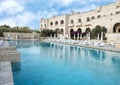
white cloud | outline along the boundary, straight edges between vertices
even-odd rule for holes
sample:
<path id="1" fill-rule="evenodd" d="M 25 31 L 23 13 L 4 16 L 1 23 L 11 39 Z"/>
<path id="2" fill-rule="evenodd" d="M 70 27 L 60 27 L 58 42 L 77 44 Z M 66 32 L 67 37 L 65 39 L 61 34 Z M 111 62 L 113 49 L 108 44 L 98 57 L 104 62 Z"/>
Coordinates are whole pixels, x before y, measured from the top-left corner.
<path id="1" fill-rule="evenodd" d="M 19 4 L 17 1 L 13 0 L 3 0 L 0 4 L 0 13 L 14 14 L 21 12 L 24 10 L 24 6 L 19 2 Z"/>
<path id="2" fill-rule="evenodd" d="M 57 3 L 63 5 L 68 5 L 73 2 L 78 1 L 80 0 L 51 0 L 53 4 L 54 3 Z"/>
<path id="3" fill-rule="evenodd" d="M 40 20 L 42 17 L 49 18 L 55 15 L 70 13 L 70 11 L 78 11 L 82 12 L 91 10 L 96 8 L 96 4 L 91 3 L 94 2 L 98 2 L 96 3 L 108 1 L 110 0 L 103 0 L 105 1 L 101 0 L 48 0 L 47 8 L 45 3 L 45 7 L 43 3 L 38 5 L 38 2 L 44 3 L 44 1 L 36 0 L 1 0 L 0 3 L 0 15 L 4 15 L 1 17 L 0 21 L 0 25 L 5 25 L 3 24 L 9 25 L 13 27 L 14 26 L 28 26 L 34 28 L 39 28 Z M 42 7 L 38 10 L 39 9 L 29 9 L 27 8 L 29 4 L 33 4 L 30 6 L 34 5 L 35 8 L 39 7 L 39 6 Z M 61 7 L 59 7 L 55 8 L 57 4 L 59 6 Z M 66 8 L 61 10 L 61 9 L 58 8 L 62 8 L 66 7 Z M 8 17 L 4 16 L 6 14 L 7 16 Z M 109 1 L 114 1 L 112 0 L 111 0 Z M 74 4 L 77 3 L 79 4 Z M 36 3 L 37 1 L 37 5 Z M 83 8 L 82 6 L 83 4 Z M 75 6 L 76 5 L 78 6 Z M 41 9 L 43 10 L 40 10 Z"/>
<path id="4" fill-rule="evenodd" d="M 117 0 L 51 0 L 51 3 L 56 3 L 62 5 L 60 6 L 64 5 L 68 5 L 71 4 L 75 2 L 80 3 L 80 5 L 85 4 L 90 4 L 90 2 L 99 2 L 97 3 L 104 2 L 112 2 Z"/>
<path id="5" fill-rule="evenodd" d="M 16 26 L 16 24 L 14 18 L 12 18 L 8 17 L 10 18 L 5 18 L 0 20 L 0 25 L 8 25 L 14 27 L 12 26 Z"/>
<path id="6" fill-rule="evenodd" d="M 12 27 L 17 26 L 28 26 L 33 27 L 33 29 L 37 28 L 35 26 L 31 26 L 31 23 L 34 22 L 38 24 L 39 26 L 40 19 L 45 16 L 46 18 L 47 16 L 47 18 L 57 14 L 57 12 L 55 11 L 47 12 L 49 11 L 39 11 L 36 13 L 28 12 L 24 12 L 20 14 L 15 15 L 17 16 L 12 16 L 11 18 L 11 16 L 6 18 L 0 19 L 0 25 L 8 25 Z"/>
<path id="7" fill-rule="evenodd" d="M 36 15 L 30 12 L 23 12 L 22 14 L 18 14 L 18 15 L 12 17 L 8 17 L 0 20 L 0 25 L 5 25 L 3 24 L 9 25 L 13 27 L 14 26 L 26 26 L 30 24 L 30 22 L 36 18 L 35 16 Z"/>
<path id="8" fill-rule="evenodd" d="M 20 26 L 29 25 L 29 23 L 35 19 L 36 19 L 36 15 L 34 13 L 30 12 L 23 12 L 22 14 L 18 14 L 15 18 L 15 22 Z"/>

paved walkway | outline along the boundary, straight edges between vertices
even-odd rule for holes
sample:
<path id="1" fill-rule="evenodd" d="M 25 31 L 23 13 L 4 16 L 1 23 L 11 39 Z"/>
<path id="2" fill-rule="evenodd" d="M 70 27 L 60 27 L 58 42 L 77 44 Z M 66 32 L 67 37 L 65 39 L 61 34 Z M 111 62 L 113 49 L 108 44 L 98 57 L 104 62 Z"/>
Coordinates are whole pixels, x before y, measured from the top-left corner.
<path id="1" fill-rule="evenodd" d="M 54 43 L 63 44 L 75 46 L 85 47 L 90 48 L 97 49 L 110 51 L 115 52 L 120 52 L 120 48 L 119 48 L 108 46 L 99 47 L 95 46 L 83 45 L 75 44 L 63 43 L 59 42 L 61 43 L 57 42 L 51 42 Z M 48 40 L 47 42 L 49 42 Z M 45 40 L 45 42 L 46 42 L 46 41 Z"/>
<path id="2" fill-rule="evenodd" d="M 0 64 L 0 85 L 14 85 L 13 80 L 12 72 L 11 65 L 10 61 L 1 61 Z"/>

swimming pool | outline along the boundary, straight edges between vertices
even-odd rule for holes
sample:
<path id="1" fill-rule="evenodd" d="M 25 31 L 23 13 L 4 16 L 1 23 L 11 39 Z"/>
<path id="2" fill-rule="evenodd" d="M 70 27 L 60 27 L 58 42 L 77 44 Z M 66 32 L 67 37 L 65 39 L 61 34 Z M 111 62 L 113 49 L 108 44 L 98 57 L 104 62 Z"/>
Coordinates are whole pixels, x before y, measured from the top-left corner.
<path id="1" fill-rule="evenodd" d="M 46 43 L 39 41 L 20 41 L 16 42 L 17 46 L 17 50 L 21 53 L 21 62 L 19 63 L 12 63 L 13 75 L 15 85 L 120 85 L 120 53 L 111 52 L 107 51 L 92 49 L 88 48 L 78 47 L 68 45 L 54 44 Z"/>

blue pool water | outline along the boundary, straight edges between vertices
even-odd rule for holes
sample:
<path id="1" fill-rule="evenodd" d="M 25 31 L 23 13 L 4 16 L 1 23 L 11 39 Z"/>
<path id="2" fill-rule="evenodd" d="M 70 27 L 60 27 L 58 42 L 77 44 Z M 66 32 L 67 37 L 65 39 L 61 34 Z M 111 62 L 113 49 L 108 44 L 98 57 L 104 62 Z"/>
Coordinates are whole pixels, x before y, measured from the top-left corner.
<path id="1" fill-rule="evenodd" d="M 55 44 L 45 43 L 38 41 L 20 41 L 16 42 L 17 46 L 17 50 L 21 53 L 21 62 L 19 63 L 13 63 L 12 65 L 14 81 L 15 85 L 120 85 L 120 53 L 111 52 L 107 51 L 91 49 L 81 47 L 77 47 L 66 45 Z"/>

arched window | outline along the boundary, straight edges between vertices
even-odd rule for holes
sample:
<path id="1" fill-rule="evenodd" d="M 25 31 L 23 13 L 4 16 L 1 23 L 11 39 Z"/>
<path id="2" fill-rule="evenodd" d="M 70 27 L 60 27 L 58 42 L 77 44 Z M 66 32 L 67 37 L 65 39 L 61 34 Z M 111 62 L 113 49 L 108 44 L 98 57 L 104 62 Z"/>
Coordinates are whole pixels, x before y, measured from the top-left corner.
<path id="1" fill-rule="evenodd" d="M 75 21 L 71 20 L 71 24 L 75 23 L 73 22 Z"/>
<path id="2" fill-rule="evenodd" d="M 120 33 L 120 23 L 116 23 L 114 26 L 113 31 L 113 33 Z"/>
<path id="3" fill-rule="evenodd" d="M 51 22 L 50 25 L 53 25 L 53 22 Z"/>
<path id="4" fill-rule="evenodd" d="M 120 14 L 120 11 L 116 11 L 116 14 Z"/>
<path id="5" fill-rule="evenodd" d="M 88 18 L 87 16 L 87 22 L 91 21 L 90 20 L 89 16 Z"/>
<path id="6" fill-rule="evenodd" d="M 64 22 L 65 21 L 61 20 L 60 24 L 64 24 Z"/>
<path id="7" fill-rule="evenodd" d="M 117 7 L 116 5 L 116 9 L 120 8 L 119 4 Z"/>
<path id="8" fill-rule="evenodd" d="M 44 24 L 44 27 L 46 27 L 46 24 Z"/>
<path id="9" fill-rule="evenodd" d="M 58 22 L 56 20 L 55 25 L 58 25 Z"/>
<path id="10" fill-rule="evenodd" d="M 78 19 L 78 23 L 81 23 L 81 19 Z"/>
<path id="11" fill-rule="evenodd" d="M 97 18 L 101 18 L 101 15 L 98 15 Z"/>
<path id="12" fill-rule="evenodd" d="M 95 19 L 94 15 L 93 17 L 92 15 L 91 19 Z"/>

